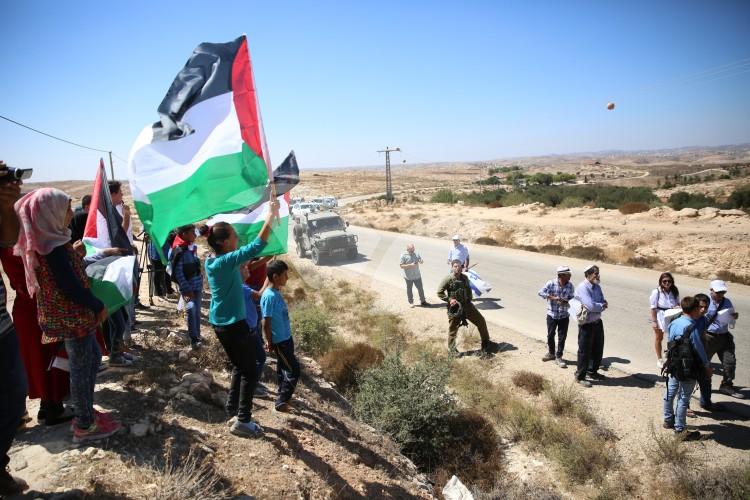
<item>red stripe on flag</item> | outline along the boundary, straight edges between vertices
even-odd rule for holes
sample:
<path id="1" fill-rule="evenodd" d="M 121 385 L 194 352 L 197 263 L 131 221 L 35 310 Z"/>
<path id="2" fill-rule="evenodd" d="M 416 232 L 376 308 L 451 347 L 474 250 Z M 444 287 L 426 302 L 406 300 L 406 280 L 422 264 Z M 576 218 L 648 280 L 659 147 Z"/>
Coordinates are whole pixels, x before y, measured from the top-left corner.
<path id="1" fill-rule="evenodd" d="M 234 103 L 240 126 L 242 139 L 258 157 L 263 158 L 268 168 L 268 162 L 263 153 L 262 140 L 263 134 L 261 127 L 254 80 L 246 37 L 243 37 L 243 41 L 236 54 L 232 67 L 232 87 Z"/>
<path id="2" fill-rule="evenodd" d="M 105 168 L 103 159 L 100 159 L 100 165 L 96 177 L 91 202 L 89 209 L 84 232 L 84 237 L 94 238 L 98 238 L 97 227 L 97 214 L 99 210 L 102 195 L 103 183 L 105 175 Z"/>

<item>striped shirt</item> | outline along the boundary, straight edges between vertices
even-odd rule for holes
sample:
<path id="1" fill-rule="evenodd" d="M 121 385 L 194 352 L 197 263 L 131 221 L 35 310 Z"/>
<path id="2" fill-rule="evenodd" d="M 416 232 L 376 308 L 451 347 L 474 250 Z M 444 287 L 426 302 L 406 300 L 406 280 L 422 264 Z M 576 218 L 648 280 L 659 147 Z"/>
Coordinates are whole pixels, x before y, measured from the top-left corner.
<path id="1" fill-rule="evenodd" d="M 547 282 L 543 288 L 539 290 L 538 295 L 546 300 L 551 295 L 563 300 L 566 302 L 547 300 L 547 315 L 554 319 L 561 319 L 569 317 L 569 305 L 567 301 L 571 300 L 574 296 L 574 288 L 570 280 L 563 286 L 560 285 L 559 280 L 555 279 Z"/>

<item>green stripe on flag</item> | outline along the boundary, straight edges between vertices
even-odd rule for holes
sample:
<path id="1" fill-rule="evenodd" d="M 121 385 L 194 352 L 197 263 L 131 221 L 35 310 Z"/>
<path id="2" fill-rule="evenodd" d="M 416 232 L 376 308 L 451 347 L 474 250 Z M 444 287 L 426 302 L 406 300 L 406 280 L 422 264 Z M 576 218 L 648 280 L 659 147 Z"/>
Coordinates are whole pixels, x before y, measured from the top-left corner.
<path id="1" fill-rule="evenodd" d="M 109 314 L 111 314 L 130 302 L 132 296 L 127 298 L 123 297 L 115 283 L 108 281 L 103 281 L 91 279 L 90 284 L 92 293 L 104 304 Z"/>
<path id="2" fill-rule="evenodd" d="M 278 255 L 287 253 L 288 226 L 288 217 L 284 217 L 280 219 L 280 223 L 273 222 L 272 230 L 267 243 L 263 250 L 258 256 Z M 252 224 L 232 224 L 239 237 L 239 244 L 244 245 L 253 240 L 261 231 L 264 221 L 262 220 Z"/>
<path id="3" fill-rule="evenodd" d="M 164 243 L 169 232 L 177 227 L 204 219 L 217 213 L 233 211 L 257 203 L 263 197 L 265 187 L 268 181 L 268 174 L 265 162 L 244 143 L 241 152 L 215 157 L 206 161 L 187 179 L 156 192 L 146 193 L 150 203 L 135 201 L 136 209 L 145 228 L 160 246 Z"/>

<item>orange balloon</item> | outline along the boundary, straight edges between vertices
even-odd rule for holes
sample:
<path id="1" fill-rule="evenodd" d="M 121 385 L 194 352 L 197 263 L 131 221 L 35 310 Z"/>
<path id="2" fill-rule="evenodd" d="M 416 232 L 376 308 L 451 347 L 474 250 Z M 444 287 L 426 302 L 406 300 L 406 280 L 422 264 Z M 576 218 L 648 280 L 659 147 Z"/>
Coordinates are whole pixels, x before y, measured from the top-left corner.
<path id="1" fill-rule="evenodd" d="M 615 108 L 615 104 L 613 102 L 609 102 L 607 105 L 607 109 L 609 110 L 613 110 Z"/>

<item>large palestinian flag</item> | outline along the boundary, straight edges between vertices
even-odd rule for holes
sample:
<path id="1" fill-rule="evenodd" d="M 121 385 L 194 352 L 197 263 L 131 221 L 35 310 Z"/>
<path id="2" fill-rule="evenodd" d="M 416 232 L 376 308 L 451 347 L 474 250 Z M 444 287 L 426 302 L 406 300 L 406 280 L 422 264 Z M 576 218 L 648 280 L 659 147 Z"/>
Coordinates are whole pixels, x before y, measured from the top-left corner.
<path id="1" fill-rule="evenodd" d="M 160 121 L 144 129 L 135 141 L 129 159 L 130 187 L 141 222 L 159 248 L 163 245 L 169 232 L 176 227 L 205 219 L 214 214 L 238 210 L 255 204 L 262 199 L 269 179 L 269 161 L 246 39 L 244 35 L 229 43 L 202 43 L 195 50 L 183 69 L 179 72 L 158 109 Z"/>
<path id="2" fill-rule="evenodd" d="M 288 226 L 289 222 L 289 191 L 299 183 L 299 170 L 294 152 L 290 152 L 284 162 L 275 169 L 273 173 L 274 183 L 280 206 L 279 215 L 279 223 L 273 225 L 268 241 L 260 256 L 271 255 L 277 255 L 287 253 Z M 268 212 L 268 205 L 266 201 L 271 197 L 270 184 L 266 189 L 263 199 L 257 203 L 242 210 L 231 213 L 218 214 L 208 220 L 209 227 L 218 222 L 227 222 L 233 225 L 238 235 L 240 246 L 250 242 L 258 235 L 263 225 Z"/>

